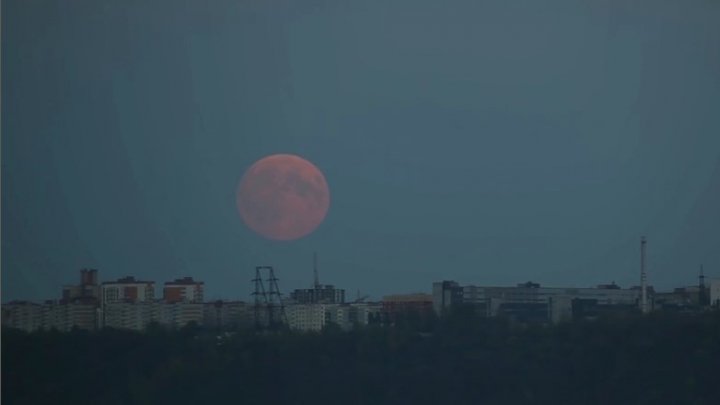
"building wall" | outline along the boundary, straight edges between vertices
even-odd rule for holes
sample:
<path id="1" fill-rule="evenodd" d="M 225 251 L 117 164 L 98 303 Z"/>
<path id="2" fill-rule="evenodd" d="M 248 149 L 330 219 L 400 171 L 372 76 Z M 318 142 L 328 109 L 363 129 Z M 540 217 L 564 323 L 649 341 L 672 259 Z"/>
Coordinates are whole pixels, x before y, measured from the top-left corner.
<path id="1" fill-rule="evenodd" d="M 2 317 L 3 325 L 29 332 L 37 330 L 43 327 L 43 318 L 42 305 L 37 303 L 23 302 L 18 301 L 2 305 Z"/>
<path id="2" fill-rule="evenodd" d="M 103 283 L 101 287 L 102 303 L 104 305 L 110 303 L 126 301 L 131 302 L 145 302 L 154 300 L 155 296 L 155 291 L 154 282 L 142 281 L 136 281 L 126 277 L 126 281 L 120 280 L 116 282 Z"/>
<path id="3" fill-rule="evenodd" d="M 98 271 L 93 269 L 82 269 L 80 272 L 80 284 L 76 285 L 69 285 L 63 286 L 61 301 L 65 303 L 83 299 L 93 298 L 99 302 L 100 296 L 100 287 L 98 284 Z"/>
<path id="4" fill-rule="evenodd" d="M 335 304 L 297 304 L 285 306 L 285 309 L 288 322 L 288 325 L 291 329 L 305 331 L 319 331 L 323 329 L 326 323 L 326 310 L 329 310 Z"/>
<path id="5" fill-rule="evenodd" d="M 549 302 L 549 319 L 551 322 L 556 324 L 561 322 L 568 321 L 572 319 L 572 299 L 566 296 L 557 296 L 555 297 L 550 297 Z"/>
<path id="6" fill-rule="evenodd" d="M 76 328 L 91 330 L 96 329 L 97 317 L 97 306 L 93 303 L 65 303 L 54 301 L 50 301 L 45 303 L 13 302 L 3 305 L 3 325 L 30 332 L 42 329 L 48 330 L 53 329 L 66 332 Z"/>
<path id="7" fill-rule="evenodd" d="M 104 326 L 107 327 L 121 329 L 129 329 L 141 331 L 145 330 L 151 323 L 156 323 L 163 326 L 175 328 L 180 328 L 193 322 L 199 325 L 203 323 L 203 305 L 199 303 L 169 303 L 158 301 L 150 302 L 146 301 L 144 302 L 117 302 L 106 304 L 103 309 Z"/>
<path id="8" fill-rule="evenodd" d="M 241 301 L 216 301 L 203 304 L 203 325 L 207 327 L 226 329 L 235 329 L 253 326 L 253 309 L 251 305 Z"/>
<path id="9" fill-rule="evenodd" d="M 74 303 L 63 304 L 59 305 L 59 308 L 64 308 L 65 312 L 62 317 L 64 322 L 63 326 L 58 328 L 59 330 L 68 331 L 77 328 L 87 330 L 93 330 L 97 328 L 97 323 L 98 307 L 95 302 L 86 303 L 72 302 Z"/>
<path id="10" fill-rule="evenodd" d="M 298 304 L 340 304 L 345 302 L 345 290 L 336 288 L 332 285 L 322 285 L 317 288 L 303 289 L 297 289 L 290 293 L 290 298 Z"/>
<path id="11" fill-rule="evenodd" d="M 433 282 L 433 292 L 432 296 L 433 304 L 433 308 L 436 314 L 441 314 L 456 305 L 460 304 L 463 299 L 463 290 L 457 282 L 451 281 Z"/>
<path id="12" fill-rule="evenodd" d="M 336 325 L 343 330 L 350 330 L 357 326 L 364 326 L 369 324 L 372 316 L 379 316 L 382 310 L 382 304 L 366 303 L 349 303 L 347 304 L 293 304 L 285 307 L 286 314 L 288 321 L 288 325 L 291 329 L 305 331 L 320 331 L 331 323 Z"/>
<path id="13" fill-rule="evenodd" d="M 167 302 L 197 302 L 202 303 L 204 300 L 204 283 L 202 282 L 193 280 L 192 277 L 186 277 L 181 279 L 177 279 L 172 282 L 166 282 L 163 289 L 163 299 Z"/>
<path id="14" fill-rule="evenodd" d="M 451 280 L 433 284 L 433 308 L 438 313 L 458 303 L 473 305 L 485 308 L 488 316 L 493 316 L 509 312 L 521 316 L 520 312 L 523 307 L 534 314 L 538 313 L 540 307 L 521 306 L 525 304 L 542 304 L 547 306 L 548 320 L 566 318 L 569 306 L 568 301 L 575 299 L 593 300 L 599 305 L 617 305 L 625 307 L 631 305 L 638 305 L 639 291 L 630 289 L 621 289 L 614 286 L 605 286 L 601 288 L 553 288 L 543 287 L 534 283 L 524 283 L 514 287 L 472 286 L 460 286 Z"/>
<path id="15" fill-rule="evenodd" d="M 720 307 L 720 279 L 713 279 L 709 281 L 709 290 L 710 304 L 711 306 Z"/>
<path id="16" fill-rule="evenodd" d="M 403 294 L 387 296 L 383 297 L 382 304 L 383 311 L 391 321 L 399 314 L 404 313 L 413 312 L 421 314 L 427 314 L 433 312 L 433 295 L 422 293 L 417 293 L 415 294 Z"/>

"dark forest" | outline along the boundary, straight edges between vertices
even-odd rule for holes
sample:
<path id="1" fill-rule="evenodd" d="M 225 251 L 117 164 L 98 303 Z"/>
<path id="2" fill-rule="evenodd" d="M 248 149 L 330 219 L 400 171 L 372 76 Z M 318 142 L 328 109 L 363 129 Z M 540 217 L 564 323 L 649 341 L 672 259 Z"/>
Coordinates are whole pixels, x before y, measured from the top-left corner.
<path id="1" fill-rule="evenodd" d="M 235 331 L 231 333 L 190 327 L 174 331 L 152 326 L 145 334 L 118 330 L 25 333 L 5 328 L 2 334 L 2 400 L 4 404 L 222 404 L 321 403 L 344 404 L 429 404 L 444 403 L 523 404 L 546 403 L 599 404 L 711 404 L 720 372 L 720 311 L 694 315 L 661 314 L 637 315 L 570 322 L 553 326 L 514 323 L 508 320 L 476 318 L 471 311 L 458 310 L 442 319 L 410 317 L 398 320 L 393 326 L 373 325 L 346 333 L 330 326 L 321 333 Z"/>

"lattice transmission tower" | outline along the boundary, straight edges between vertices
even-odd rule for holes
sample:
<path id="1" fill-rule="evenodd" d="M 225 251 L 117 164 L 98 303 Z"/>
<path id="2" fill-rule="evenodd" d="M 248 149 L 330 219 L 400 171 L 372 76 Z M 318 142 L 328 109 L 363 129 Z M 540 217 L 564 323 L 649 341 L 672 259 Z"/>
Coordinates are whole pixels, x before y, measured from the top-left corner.
<path id="1" fill-rule="evenodd" d="M 256 329 L 278 329 L 287 322 L 284 305 L 281 293 L 278 286 L 278 278 L 274 275 L 274 270 L 272 266 L 257 266 L 255 269 L 255 277 L 253 280 L 255 288 L 253 293 L 254 299 L 254 320 Z M 267 278 L 263 281 L 263 272 L 267 273 Z M 266 290 L 264 281 L 267 282 L 268 289 Z"/>

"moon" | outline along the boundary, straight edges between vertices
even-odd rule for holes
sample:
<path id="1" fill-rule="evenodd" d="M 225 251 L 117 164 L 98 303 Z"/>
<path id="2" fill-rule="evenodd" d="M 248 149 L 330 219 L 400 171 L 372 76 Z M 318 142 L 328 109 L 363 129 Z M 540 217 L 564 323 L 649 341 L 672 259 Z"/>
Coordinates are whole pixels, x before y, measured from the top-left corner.
<path id="1" fill-rule="evenodd" d="M 312 233 L 323 221 L 329 208 L 329 188 L 323 173 L 309 161 L 293 154 L 274 154 L 258 160 L 244 174 L 237 189 L 236 201 L 239 214 L 246 225 L 255 232 L 269 239 L 281 241 L 295 240 Z"/>

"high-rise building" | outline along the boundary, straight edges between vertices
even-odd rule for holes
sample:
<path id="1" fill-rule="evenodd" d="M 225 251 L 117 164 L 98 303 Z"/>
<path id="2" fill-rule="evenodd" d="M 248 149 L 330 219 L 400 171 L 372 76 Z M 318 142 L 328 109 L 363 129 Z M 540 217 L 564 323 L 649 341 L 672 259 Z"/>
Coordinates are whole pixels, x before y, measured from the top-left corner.
<path id="1" fill-rule="evenodd" d="M 316 252 L 313 256 L 313 264 L 314 280 L 311 288 L 305 289 L 297 289 L 290 293 L 290 300 L 297 304 L 341 304 L 345 302 L 345 289 L 337 289 L 332 285 L 327 284 L 327 285 L 320 284 L 318 268 L 317 256 Z"/>
<path id="2" fill-rule="evenodd" d="M 297 289 L 290 293 L 290 299 L 299 304 L 340 304 L 345 302 L 345 290 L 336 288 L 332 285 L 317 285 L 312 288 L 306 289 Z"/>
<path id="3" fill-rule="evenodd" d="M 88 303 L 88 298 L 93 298 L 99 302 L 100 296 L 100 287 L 98 283 L 98 271 L 94 269 L 82 269 L 80 272 L 80 284 L 76 285 L 69 285 L 63 286 L 61 302 L 64 303 L 68 303 L 80 299 Z"/>
<path id="4" fill-rule="evenodd" d="M 103 282 L 101 286 L 102 305 L 120 302 L 143 302 L 155 300 L 155 289 L 154 282 L 150 281 L 144 281 L 136 280 L 134 277 L 128 276 L 115 281 L 107 282 Z"/>
<path id="5" fill-rule="evenodd" d="M 154 282 L 137 280 L 134 277 L 128 276 L 114 281 L 101 283 L 101 300 L 99 325 L 102 327 L 108 327 L 127 328 L 139 330 L 143 329 L 148 322 L 146 319 L 155 319 L 148 312 L 145 306 L 127 306 L 140 303 L 152 303 L 155 298 L 155 289 Z"/>
<path id="6" fill-rule="evenodd" d="M 186 277 L 170 282 L 165 282 L 163 290 L 163 300 L 168 303 L 187 302 L 202 303 L 204 300 L 204 283 L 200 281 L 196 281 L 191 277 Z"/>

